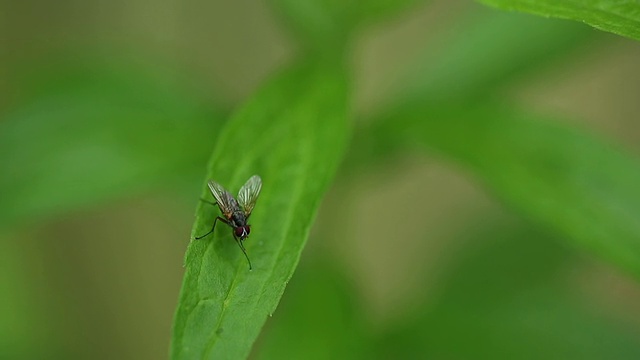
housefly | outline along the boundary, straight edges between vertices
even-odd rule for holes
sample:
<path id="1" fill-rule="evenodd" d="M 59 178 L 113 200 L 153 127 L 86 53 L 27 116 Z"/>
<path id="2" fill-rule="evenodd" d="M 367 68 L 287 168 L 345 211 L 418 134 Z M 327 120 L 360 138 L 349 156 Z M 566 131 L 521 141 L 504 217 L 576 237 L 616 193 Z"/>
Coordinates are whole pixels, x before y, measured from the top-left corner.
<path id="1" fill-rule="evenodd" d="M 219 184 L 211 179 L 207 184 L 217 202 L 211 204 L 218 206 L 223 216 L 217 216 L 210 231 L 204 235 L 194 238 L 197 240 L 205 237 L 214 232 L 215 227 L 218 220 L 222 221 L 233 229 L 232 233 L 234 238 L 244 254 L 249 264 L 249 269 L 252 269 L 251 263 L 244 246 L 243 242 L 249 235 L 250 231 L 250 227 L 247 223 L 254 207 L 261 189 L 262 183 L 261 179 L 258 175 L 254 175 L 243 185 L 238 194 L 237 200 L 226 190 Z"/>

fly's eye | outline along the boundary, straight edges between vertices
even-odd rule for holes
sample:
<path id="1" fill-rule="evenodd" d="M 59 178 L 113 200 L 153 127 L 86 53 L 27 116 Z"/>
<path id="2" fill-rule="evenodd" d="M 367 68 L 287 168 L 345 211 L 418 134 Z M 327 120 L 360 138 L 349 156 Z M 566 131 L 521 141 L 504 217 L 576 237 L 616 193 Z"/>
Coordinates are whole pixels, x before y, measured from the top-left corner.
<path id="1" fill-rule="evenodd" d="M 236 227 L 234 230 L 235 236 L 238 237 L 242 237 L 244 233 L 244 227 Z"/>
<path id="2" fill-rule="evenodd" d="M 246 226 L 238 227 L 234 229 L 234 232 L 237 238 L 238 237 L 244 240 L 249 235 L 250 231 L 250 228 L 247 224 Z"/>

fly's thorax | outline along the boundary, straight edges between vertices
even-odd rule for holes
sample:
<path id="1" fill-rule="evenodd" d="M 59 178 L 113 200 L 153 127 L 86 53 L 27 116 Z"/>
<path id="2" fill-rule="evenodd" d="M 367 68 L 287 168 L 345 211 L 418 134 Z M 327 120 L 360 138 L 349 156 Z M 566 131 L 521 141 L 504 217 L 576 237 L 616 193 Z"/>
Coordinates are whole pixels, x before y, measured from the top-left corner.
<path id="1" fill-rule="evenodd" d="M 227 201 L 228 201 L 231 208 L 236 210 L 236 211 L 240 209 L 240 207 L 237 201 L 231 194 L 227 193 L 228 194 L 228 198 Z"/>
<path id="2" fill-rule="evenodd" d="M 233 223 L 234 227 L 242 227 L 246 225 L 246 218 L 244 212 L 240 211 L 234 211 L 231 216 L 231 220 Z"/>

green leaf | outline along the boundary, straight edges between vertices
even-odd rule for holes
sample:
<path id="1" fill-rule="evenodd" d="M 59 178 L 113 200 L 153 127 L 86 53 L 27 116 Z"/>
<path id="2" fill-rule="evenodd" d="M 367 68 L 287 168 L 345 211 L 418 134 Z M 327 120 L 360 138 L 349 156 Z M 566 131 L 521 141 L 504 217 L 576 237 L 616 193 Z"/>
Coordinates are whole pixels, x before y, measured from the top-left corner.
<path id="1" fill-rule="evenodd" d="M 0 177 L 0 195 L 3 205 L 0 209 L 0 225 L 20 221 L 33 221 L 39 217 L 57 214 L 129 193 L 144 191 L 191 177 L 205 164 L 211 140 L 217 136 L 216 125 L 221 123 L 221 114 L 184 87 L 183 83 L 167 77 L 167 70 L 161 73 L 124 62 L 87 60 L 48 67 L 37 75 L 25 92 L 29 95 L 0 121 L 0 166 L 6 176 Z"/>
<path id="2" fill-rule="evenodd" d="M 274 317 L 269 320 L 251 358 L 261 359 L 371 359 L 373 346 L 363 311 L 354 286 L 348 282 L 344 273 L 336 269 L 335 260 L 326 258 L 309 262 L 307 257 L 290 284 Z M 291 341 L 292 334 L 295 334 L 296 341 Z"/>
<path id="3" fill-rule="evenodd" d="M 548 17 L 553 17 L 579 21 L 590 25 L 598 29 L 634 39 L 640 41 L 640 5 L 639 1 L 619 0 L 583 0 L 579 1 L 573 0 L 477 0 L 483 3 L 502 9 L 520 11 Z"/>
<path id="4" fill-rule="evenodd" d="M 526 217 L 561 233 L 574 244 L 614 263 L 640 277 L 640 186 L 640 163 L 615 147 L 579 130 L 531 115 L 491 104 L 473 105 L 433 105 L 422 103 L 404 107 L 387 115 L 360 136 L 353 148 L 379 155 L 410 147 L 429 148 L 453 159 L 468 167 L 498 196 Z"/>
<path id="5" fill-rule="evenodd" d="M 9 235 L 2 233 L 0 237 L 0 291 L 3 295 L 0 299 L 0 316 L 2 320 L 0 324 L 0 359 L 70 359 L 77 353 L 68 351 L 62 346 L 64 339 L 68 334 L 61 330 L 73 325 L 58 326 L 61 312 L 51 311 L 61 307 L 52 305 L 53 301 L 47 297 L 50 289 L 42 289 L 52 282 L 50 277 L 39 276 L 34 274 L 34 265 L 29 259 L 35 258 L 33 248 L 23 246 L 33 240 L 23 241 L 26 237 Z M 44 275 L 45 269 L 37 270 Z M 35 277 L 43 281 L 33 281 Z M 51 268 L 46 267 L 47 275 Z"/>
<path id="6" fill-rule="evenodd" d="M 594 32 L 575 23 L 544 19 L 521 14 L 507 14 L 486 9 L 480 6 L 471 13 L 464 16 L 449 34 L 442 35 L 436 44 L 425 50 L 423 55 L 400 77 L 403 79 L 399 102 L 418 97 L 423 100 L 437 101 L 485 96 L 509 84 L 566 56 L 573 50 L 593 39 Z"/>
<path id="7" fill-rule="evenodd" d="M 231 230 L 222 223 L 213 235 L 190 243 L 185 260 L 186 272 L 174 323 L 171 354 L 173 359 L 238 359 L 247 357 L 252 345 L 267 317 L 272 314 L 296 266 L 321 199 L 341 160 L 348 135 L 346 119 L 346 77 L 341 66 L 308 64 L 282 74 L 268 84 L 232 118 L 222 131 L 208 167 L 207 179 L 215 179 L 233 193 L 253 174 L 261 175 L 263 182 L 262 192 L 251 217 L 252 232 L 245 244 L 253 265 L 253 271 L 249 271 L 246 260 L 232 237 Z M 192 236 L 201 235 L 209 231 L 218 209 L 208 204 L 199 204 Z M 203 197 L 212 198 L 203 183 Z"/>
<path id="8" fill-rule="evenodd" d="M 326 52 L 335 49 L 342 51 L 347 41 L 357 27 L 365 23 L 391 16 L 419 2 L 419 0 L 374 0 L 370 1 L 364 0 L 349 1 L 331 0 L 315 0 L 307 1 L 285 0 L 272 0 L 274 9 L 281 15 L 283 19 L 292 29 L 292 33 L 300 37 L 300 43 L 303 47 Z"/>
<path id="9" fill-rule="evenodd" d="M 497 224 L 475 232 L 473 236 L 463 240 L 467 244 L 457 250 L 457 262 L 440 282 L 444 285 L 432 292 L 436 296 L 416 313 L 410 313 L 391 331 L 383 333 L 379 340 L 381 358 L 387 358 L 524 359 L 637 359 L 640 355 L 640 346 L 637 341 L 638 325 L 621 322 L 614 312 L 622 310 L 596 306 L 577 291 L 575 271 L 579 271 L 581 262 L 573 256 L 554 239 L 531 228 L 507 226 Z"/>

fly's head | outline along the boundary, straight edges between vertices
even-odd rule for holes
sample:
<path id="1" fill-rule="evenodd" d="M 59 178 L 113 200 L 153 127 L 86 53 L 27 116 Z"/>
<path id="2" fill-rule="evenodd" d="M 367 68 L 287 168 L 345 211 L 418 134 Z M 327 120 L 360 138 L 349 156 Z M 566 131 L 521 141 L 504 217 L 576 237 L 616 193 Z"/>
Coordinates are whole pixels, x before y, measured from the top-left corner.
<path id="1" fill-rule="evenodd" d="M 249 236 L 250 230 L 250 226 L 248 225 L 243 225 L 245 226 L 241 226 L 234 228 L 234 230 L 235 236 L 243 240 Z"/>

